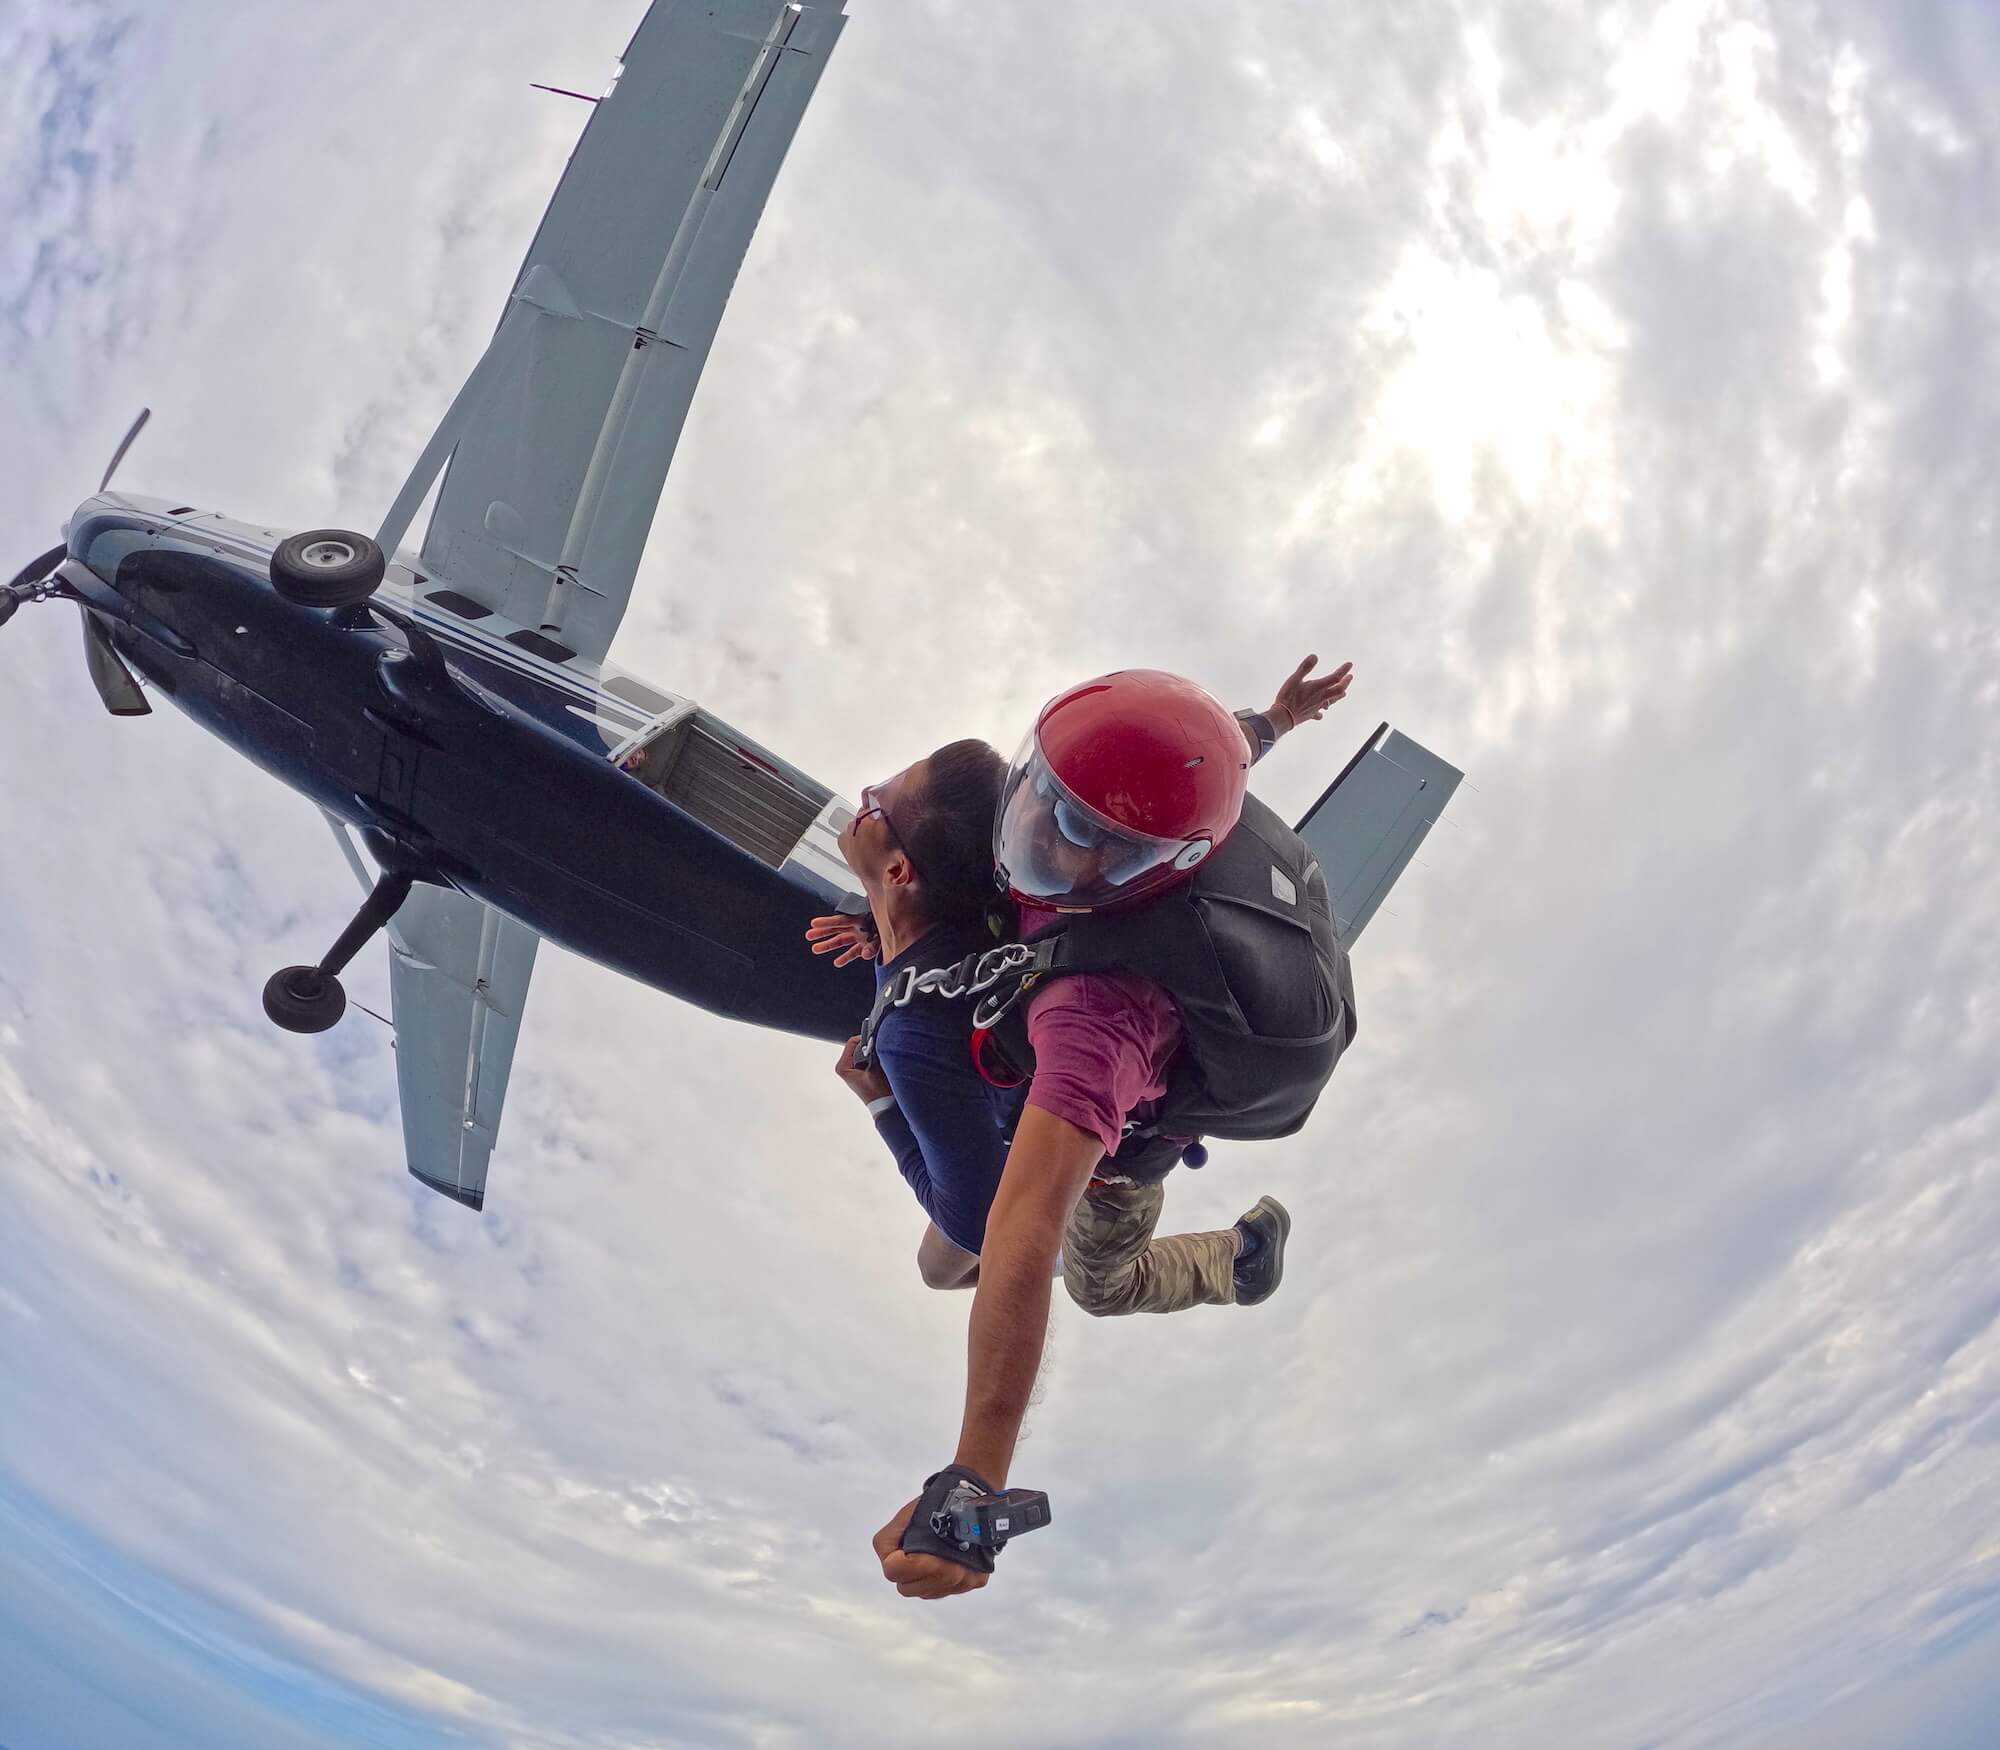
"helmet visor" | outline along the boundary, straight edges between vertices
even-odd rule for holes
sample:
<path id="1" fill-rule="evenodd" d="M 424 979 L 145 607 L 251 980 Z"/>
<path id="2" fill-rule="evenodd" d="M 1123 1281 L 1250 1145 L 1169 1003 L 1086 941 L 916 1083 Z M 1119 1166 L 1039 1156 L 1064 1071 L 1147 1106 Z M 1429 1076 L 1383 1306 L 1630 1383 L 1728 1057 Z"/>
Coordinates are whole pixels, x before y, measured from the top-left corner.
<path id="1" fill-rule="evenodd" d="M 1080 801 L 1054 774 L 1031 732 L 1010 768 L 995 826 L 994 853 L 997 871 L 1017 900 L 1063 909 L 1092 910 L 1131 899 L 1169 882 L 1202 859 L 1207 839 L 1161 839 L 1127 829 Z"/>

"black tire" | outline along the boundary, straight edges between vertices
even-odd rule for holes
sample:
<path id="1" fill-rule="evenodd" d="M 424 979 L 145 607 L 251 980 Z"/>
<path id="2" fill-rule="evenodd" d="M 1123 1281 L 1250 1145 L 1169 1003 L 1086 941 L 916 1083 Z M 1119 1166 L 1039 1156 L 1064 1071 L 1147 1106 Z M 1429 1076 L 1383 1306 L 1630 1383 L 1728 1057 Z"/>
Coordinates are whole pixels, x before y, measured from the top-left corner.
<path id="1" fill-rule="evenodd" d="M 285 601 L 312 608 L 344 608 L 365 602 L 379 586 L 386 569 L 386 558 L 377 543 L 365 535 L 337 529 L 303 531 L 284 540 L 272 553 L 269 569 L 274 589 Z"/>
<path id="2" fill-rule="evenodd" d="M 321 972 L 315 967 L 293 966 L 274 974 L 264 988 L 262 1000 L 266 1016 L 277 1026 L 291 1033 L 310 1034 L 328 1031 L 341 1020 L 347 1003 L 339 979 Z"/>
<path id="3" fill-rule="evenodd" d="M 18 610 L 20 604 L 19 599 L 10 594 L 0 593 L 0 626 L 4 626 Z"/>

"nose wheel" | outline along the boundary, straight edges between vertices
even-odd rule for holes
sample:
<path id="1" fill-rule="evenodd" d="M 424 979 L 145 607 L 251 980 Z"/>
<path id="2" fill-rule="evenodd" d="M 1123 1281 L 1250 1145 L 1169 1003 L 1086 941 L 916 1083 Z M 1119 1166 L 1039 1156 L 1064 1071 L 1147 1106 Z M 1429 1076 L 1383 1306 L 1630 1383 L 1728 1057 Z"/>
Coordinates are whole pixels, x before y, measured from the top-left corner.
<path id="1" fill-rule="evenodd" d="M 389 922 L 407 898 L 415 879 L 407 873 L 383 874 L 356 916 L 318 965 L 283 968 L 265 984 L 262 1000 L 266 1016 L 282 1030 L 299 1034 L 315 1034 L 332 1028 L 343 1016 L 347 1000 L 338 975 L 364 944 Z"/>
<path id="2" fill-rule="evenodd" d="M 275 973 L 264 988 L 262 1000 L 266 1016 L 282 1030 L 300 1034 L 313 1034 L 330 1030 L 343 1017 L 347 1001 L 339 978 L 316 967 L 292 966 Z"/>

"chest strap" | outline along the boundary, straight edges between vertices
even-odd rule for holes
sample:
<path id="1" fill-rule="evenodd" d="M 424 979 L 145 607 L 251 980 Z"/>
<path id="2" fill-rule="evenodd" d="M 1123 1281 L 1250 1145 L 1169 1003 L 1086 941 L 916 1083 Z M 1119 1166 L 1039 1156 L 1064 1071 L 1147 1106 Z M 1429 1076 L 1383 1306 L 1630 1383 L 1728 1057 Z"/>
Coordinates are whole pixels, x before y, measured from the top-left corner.
<path id="1" fill-rule="evenodd" d="M 873 1008 L 863 1024 L 855 1056 L 857 1068 L 873 1067 L 873 1041 L 884 1018 L 893 1010 L 905 1007 L 920 994 L 952 1000 L 980 997 L 973 1018 L 974 1029 L 990 1029 L 1035 981 L 1056 964 L 1062 937 L 1055 936 L 1033 944 L 1009 943 L 968 955 L 958 962 L 922 971 L 913 966 L 904 968 L 880 984 Z"/>

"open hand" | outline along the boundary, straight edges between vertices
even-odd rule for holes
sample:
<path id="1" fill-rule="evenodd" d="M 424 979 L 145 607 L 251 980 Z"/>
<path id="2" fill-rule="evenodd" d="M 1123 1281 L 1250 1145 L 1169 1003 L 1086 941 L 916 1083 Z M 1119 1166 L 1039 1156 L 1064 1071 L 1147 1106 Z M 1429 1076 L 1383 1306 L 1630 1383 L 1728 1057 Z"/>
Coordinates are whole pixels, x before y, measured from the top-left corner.
<path id="1" fill-rule="evenodd" d="M 1281 733 L 1288 732 L 1303 722 L 1319 720 L 1328 708 L 1345 697 L 1352 679 L 1352 662 L 1343 663 L 1329 674 L 1314 678 L 1309 677 L 1318 660 L 1316 655 L 1308 654 L 1282 685 L 1267 714 Z"/>
<path id="2" fill-rule="evenodd" d="M 835 954 L 834 967 L 842 967 L 856 959 L 874 960 L 878 954 L 878 943 L 867 921 L 844 913 L 813 918 L 805 934 L 814 955 Z"/>
<path id="3" fill-rule="evenodd" d="M 919 1502 L 915 1498 L 901 1507 L 873 1537 L 873 1548 L 881 1564 L 884 1579 L 906 1597 L 936 1600 L 984 1587 L 991 1575 L 936 1556 L 906 1552 L 901 1547 L 901 1539 Z"/>

